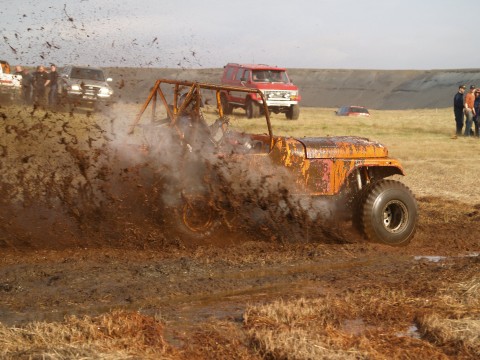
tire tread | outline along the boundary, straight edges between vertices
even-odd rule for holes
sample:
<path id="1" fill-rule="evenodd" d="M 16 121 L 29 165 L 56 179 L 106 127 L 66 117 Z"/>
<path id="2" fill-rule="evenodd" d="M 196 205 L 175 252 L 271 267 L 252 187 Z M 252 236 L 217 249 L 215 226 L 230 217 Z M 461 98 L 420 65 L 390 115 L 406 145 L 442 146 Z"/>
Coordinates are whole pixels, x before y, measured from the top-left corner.
<path id="1" fill-rule="evenodd" d="M 416 230 L 418 218 L 418 206 L 412 191 L 407 186 L 400 182 L 395 180 L 385 180 L 385 179 L 377 182 L 370 188 L 366 195 L 365 200 L 362 206 L 361 221 L 361 229 L 366 238 L 371 241 L 378 242 L 393 246 L 406 246 L 411 240 L 414 237 Z M 375 202 L 380 195 L 387 190 L 399 190 L 403 191 L 410 196 L 414 204 L 414 208 L 408 211 L 414 211 L 414 223 L 411 231 L 406 238 L 396 242 L 390 242 L 380 238 L 378 236 L 372 221 L 372 210 L 374 207 Z"/>

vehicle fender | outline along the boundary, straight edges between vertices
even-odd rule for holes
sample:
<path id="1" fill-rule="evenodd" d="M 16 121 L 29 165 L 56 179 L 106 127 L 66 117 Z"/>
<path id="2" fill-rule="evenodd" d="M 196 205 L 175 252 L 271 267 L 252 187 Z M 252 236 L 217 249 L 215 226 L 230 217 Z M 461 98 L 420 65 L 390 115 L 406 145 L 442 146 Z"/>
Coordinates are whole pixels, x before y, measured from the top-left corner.
<path id="1" fill-rule="evenodd" d="M 359 172 L 362 176 L 371 179 L 375 179 L 375 181 L 394 175 L 405 175 L 405 173 L 402 166 L 398 160 L 390 158 L 379 158 L 375 159 L 357 159 L 353 160 L 343 159 L 337 159 L 334 163 L 333 178 L 334 176 L 334 193 L 338 193 L 346 183 L 347 179 L 356 176 Z"/>
<path id="2" fill-rule="evenodd" d="M 349 180 L 356 180 L 357 174 L 361 175 L 362 182 L 381 179 L 397 174 L 404 175 L 403 169 L 397 160 L 387 158 L 381 159 L 345 159 L 322 158 L 318 159 L 307 159 L 302 165 L 302 174 L 305 179 L 305 186 L 313 192 L 312 195 L 335 195 L 340 193 L 349 184 Z"/>
<path id="3" fill-rule="evenodd" d="M 263 103 L 262 102 L 261 98 L 256 94 L 247 94 L 246 98 L 245 99 L 245 103 L 249 100 L 253 101 L 259 104 Z"/>

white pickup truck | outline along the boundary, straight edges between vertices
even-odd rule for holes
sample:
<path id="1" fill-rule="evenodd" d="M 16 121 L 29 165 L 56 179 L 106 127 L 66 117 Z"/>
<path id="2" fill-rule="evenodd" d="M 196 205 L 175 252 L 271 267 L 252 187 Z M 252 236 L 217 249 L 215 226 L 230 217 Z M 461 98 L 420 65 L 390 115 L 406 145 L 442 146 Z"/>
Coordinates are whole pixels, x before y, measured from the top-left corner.
<path id="1" fill-rule="evenodd" d="M 19 98 L 21 95 L 21 82 L 22 76 L 13 74 L 10 73 L 10 67 L 9 63 L 3 60 L 0 60 L 0 98 L 3 99 L 13 100 Z"/>

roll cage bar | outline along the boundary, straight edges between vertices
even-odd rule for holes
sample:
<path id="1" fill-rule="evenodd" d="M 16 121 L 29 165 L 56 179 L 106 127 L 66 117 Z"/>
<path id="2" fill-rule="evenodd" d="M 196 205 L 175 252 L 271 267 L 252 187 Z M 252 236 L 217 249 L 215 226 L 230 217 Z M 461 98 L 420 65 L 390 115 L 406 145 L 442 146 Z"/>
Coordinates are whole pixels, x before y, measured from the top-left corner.
<path id="1" fill-rule="evenodd" d="M 155 83 L 140 111 L 131 125 L 128 133 L 132 134 L 142 118 L 149 105 L 151 106 L 151 120 L 154 122 L 157 104 L 157 97 L 160 98 L 167 113 L 169 121 L 169 126 L 175 128 L 180 137 L 183 137 L 182 131 L 177 125 L 177 121 L 179 117 L 187 112 L 192 122 L 204 122 L 200 109 L 202 102 L 201 90 L 209 90 L 215 92 L 216 103 L 219 116 L 221 120 L 227 119 L 222 106 L 221 97 L 221 92 L 240 92 L 250 94 L 255 94 L 262 99 L 262 104 L 268 130 L 269 140 L 269 150 L 272 151 L 274 144 L 273 133 L 268 109 L 266 99 L 261 90 L 242 87 L 220 85 L 205 83 L 164 79 L 158 79 Z M 173 104 L 169 105 L 166 99 L 165 93 L 161 86 L 163 84 L 171 85 L 170 89 L 173 94 Z M 185 93 L 185 88 L 189 88 L 183 101 L 179 101 L 181 96 L 183 97 Z M 222 121 L 222 127 L 225 131 L 228 121 Z"/>

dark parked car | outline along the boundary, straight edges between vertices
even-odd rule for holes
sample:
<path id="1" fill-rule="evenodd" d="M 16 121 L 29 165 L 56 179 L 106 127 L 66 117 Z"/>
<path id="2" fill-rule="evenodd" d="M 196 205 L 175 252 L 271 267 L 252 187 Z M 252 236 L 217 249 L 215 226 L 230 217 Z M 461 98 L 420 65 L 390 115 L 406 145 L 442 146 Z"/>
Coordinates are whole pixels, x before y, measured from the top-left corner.
<path id="1" fill-rule="evenodd" d="M 113 80 L 110 78 L 106 78 L 102 69 L 92 67 L 74 66 L 70 65 L 63 68 L 60 73 L 59 87 L 60 95 L 63 101 L 74 106 L 79 106 L 83 105 L 90 106 L 94 106 L 100 103 L 110 103 L 112 100 L 113 91 L 108 83 Z"/>
<path id="2" fill-rule="evenodd" d="M 370 116 L 370 114 L 367 108 L 360 106 L 342 106 L 334 113 L 339 116 Z"/>

